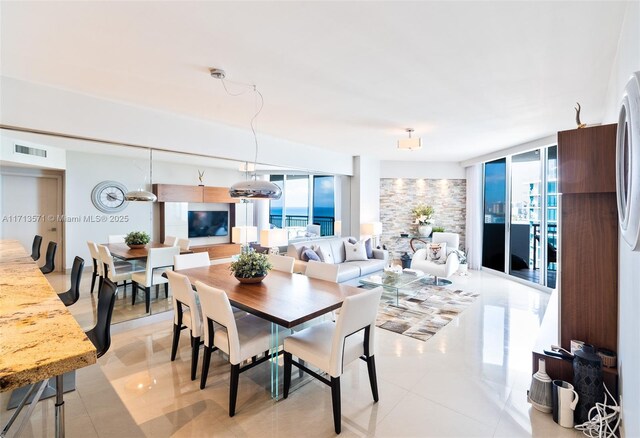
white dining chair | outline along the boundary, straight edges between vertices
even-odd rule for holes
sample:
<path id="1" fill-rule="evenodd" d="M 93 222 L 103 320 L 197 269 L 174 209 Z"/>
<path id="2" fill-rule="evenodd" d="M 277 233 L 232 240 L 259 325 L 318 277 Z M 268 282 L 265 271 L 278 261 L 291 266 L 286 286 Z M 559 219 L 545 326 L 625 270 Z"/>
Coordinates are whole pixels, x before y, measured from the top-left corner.
<path id="1" fill-rule="evenodd" d="M 344 371 L 344 367 L 360 358 L 366 361 L 374 403 L 378 401 L 378 393 L 374 354 L 374 345 L 375 323 L 383 287 L 380 287 L 345 298 L 337 322 L 326 322 L 310 327 L 285 338 L 284 343 L 284 359 L 285 363 L 283 397 L 288 398 L 291 380 L 292 364 L 331 387 L 335 433 L 339 434 L 341 430 L 341 410 L 340 377 Z M 293 360 L 293 355 L 300 361 L 308 362 L 330 376 L 329 380 L 310 370 L 304 364 Z"/>
<path id="2" fill-rule="evenodd" d="M 180 249 L 182 251 L 188 251 L 190 248 L 190 243 L 189 239 L 179 238 L 177 241 L 177 245 Z"/>
<path id="3" fill-rule="evenodd" d="M 177 238 L 174 236 L 165 236 L 164 243 L 164 245 L 171 246 L 176 246 L 177 244 Z"/>
<path id="4" fill-rule="evenodd" d="M 91 283 L 90 291 L 91 295 L 93 293 L 95 284 L 98 278 L 98 287 L 100 287 L 102 281 L 103 273 L 103 263 L 100 262 L 100 256 L 97 244 L 91 241 L 87 241 L 87 245 L 93 262 L 93 267 Z"/>
<path id="5" fill-rule="evenodd" d="M 135 270 L 135 266 L 130 264 L 125 265 L 121 264 L 116 264 L 112 255 L 107 247 L 103 245 L 98 245 L 99 260 L 102 265 L 103 278 L 109 278 L 116 286 L 116 288 L 120 286 L 120 281 L 124 287 L 123 290 L 126 294 L 126 289 L 127 281 L 130 281 Z M 133 295 L 135 295 L 135 289 L 132 284 Z"/>
<path id="6" fill-rule="evenodd" d="M 171 361 L 174 361 L 177 353 L 180 336 L 181 331 L 186 328 L 189 329 L 192 353 L 191 354 L 191 380 L 196 380 L 197 364 L 201 338 L 202 334 L 202 317 L 200 308 L 194 291 L 188 278 L 181 274 L 170 271 L 165 271 L 170 285 L 173 297 L 174 318 L 173 333 L 171 356 Z"/>
<path id="7" fill-rule="evenodd" d="M 267 257 L 269 261 L 272 265 L 272 268 L 275 270 L 289 273 L 293 273 L 295 259 L 292 257 L 272 254 L 268 254 Z"/>
<path id="8" fill-rule="evenodd" d="M 204 338 L 203 362 L 200 389 L 205 388 L 212 353 L 216 348 L 227 354 L 231 367 L 229 403 L 229 416 L 234 417 L 238 388 L 239 374 L 269 359 L 269 352 L 271 344 L 271 322 L 250 314 L 238 319 L 233 312 L 228 298 L 225 292 L 197 281 L 196 288 L 200 301 L 203 314 Z M 251 358 L 251 363 L 241 368 L 240 364 Z M 282 345 L 281 336 L 277 336 L 280 341 L 278 347 Z M 256 359 L 259 355 L 263 355 L 260 359 Z M 278 326 L 278 331 L 282 330 Z"/>
<path id="9" fill-rule="evenodd" d="M 125 239 L 126 235 L 109 235 L 108 238 L 108 243 L 111 244 L 125 243 Z"/>
<path id="10" fill-rule="evenodd" d="M 197 252 L 199 253 L 185 254 L 179 254 L 174 256 L 174 269 L 177 270 L 206 266 L 210 266 L 210 261 L 208 252 Z"/>
<path id="11" fill-rule="evenodd" d="M 177 247 L 166 247 L 162 248 L 149 248 L 145 267 L 144 271 L 134 272 L 131 277 L 133 284 L 132 304 L 134 306 L 138 288 L 144 290 L 145 298 L 146 313 L 149 313 L 150 307 L 150 291 L 152 286 L 156 286 L 156 295 L 158 295 L 160 283 L 165 285 L 165 297 L 168 297 L 168 280 L 162 276 L 163 271 L 160 268 L 172 268 L 175 255 L 179 254 L 180 249 Z"/>
<path id="12" fill-rule="evenodd" d="M 314 278 L 333 282 L 337 282 L 338 277 L 339 265 L 335 264 L 321 262 L 315 261 L 309 261 L 306 268 L 305 273 L 306 276 Z"/>

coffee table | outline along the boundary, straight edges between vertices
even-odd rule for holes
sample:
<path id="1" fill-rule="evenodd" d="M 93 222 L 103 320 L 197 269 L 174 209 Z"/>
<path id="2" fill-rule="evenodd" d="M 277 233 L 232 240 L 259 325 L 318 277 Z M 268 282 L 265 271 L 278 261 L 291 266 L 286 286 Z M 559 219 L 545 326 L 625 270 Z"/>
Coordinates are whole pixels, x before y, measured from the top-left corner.
<path id="1" fill-rule="evenodd" d="M 421 275 L 423 276 L 418 276 L 405 273 L 397 274 L 393 274 L 382 271 L 369 276 L 365 277 L 359 279 L 359 283 L 363 285 L 372 286 L 376 287 L 381 286 L 386 290 L 395 294 L 396 301 L 395 305 L 399 306 L 399 297 L 400 289 L 404 288 L 411 284 L 421 280 L 429 276 Z"/>

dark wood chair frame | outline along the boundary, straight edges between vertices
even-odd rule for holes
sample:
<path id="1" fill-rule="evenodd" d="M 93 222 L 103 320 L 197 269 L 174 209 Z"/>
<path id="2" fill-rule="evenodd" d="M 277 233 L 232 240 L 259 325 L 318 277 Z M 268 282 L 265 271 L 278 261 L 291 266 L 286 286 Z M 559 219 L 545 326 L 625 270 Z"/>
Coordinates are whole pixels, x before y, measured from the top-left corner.
<path id="1" fill-rule="evenodd" d="M 174 297 L 175 302 L 176 300 L 177 324 L 174 322 L 171 356 L 171 361 L 174 361 L 177 353 L 181 330 L 188 328 L 187 326 L 183 324 L 183 316 L 184 312 L 182 306 L 189 307 L 187 304 L 180 301 Z M 191 375 L 191 379 L 193 382 L 196 378 L 198 356 L 199 354 L 199 348 L 202 343 L 200 337 L 194 337 L 190 331 L 190 337 L 192 352 Z"/>
<path id="2" fill-rule="evenodd" d="M 292 366 L 293 365 L 331 387 L 334 424 L 336 434 L 340 434 L 341 430 L 341 406 L 340 383 L 340 377 L 331 377 L 331 380 L 326 378 L 311 370 L 299 362 L 293 360 L 292 354 L 284 351 L 284 379 L 283 398 L 287 399 L 290 387 Z M 368 373 L 374 402 L 378 402 L 379 398 L 378 393 L 377 380 L 374 355 L 369 355 L 369 341 L 371 326 L 369 325 L 359 329 L 344 337 L 343 343 L 342 372 L 344 367 L 344 345 L 348 337 L 363 330 L 364 330 L 364 355 L 359 358 L 367 363 Z"/>

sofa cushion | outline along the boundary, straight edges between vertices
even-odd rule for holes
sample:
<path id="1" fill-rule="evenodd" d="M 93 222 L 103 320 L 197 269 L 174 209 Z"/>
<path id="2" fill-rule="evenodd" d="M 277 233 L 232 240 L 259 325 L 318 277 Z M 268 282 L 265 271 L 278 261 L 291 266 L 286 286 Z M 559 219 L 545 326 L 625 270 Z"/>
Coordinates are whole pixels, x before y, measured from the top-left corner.
<path id="1" fill-rule="evenodd" d="M 374 259 L 370 259 L 365 261 L 355 261 L 345 262 L 344 265 L 357 266 L 361 270 L 359 276 L 363 276 L 379 271 L 383 270 L 386 264 L 387 263 L 383 260 Z"/>
<path id="2" fill-rule="evenodd" d="M 317 252 L 319 257 L 322 262 L 327 263 L 333 264 L 335 263 L 333 253 L 331 247 L 328 245 L 323 245 L 321 244 L 316 251 Z"/>
<path id="3" fill-rule="evenodd" d="M 339 264 L 338 277 L 337 281 L 340 283 L 346 281 L 359 277 L 361 272 L 360 267 L 355 264 L 360 262 L 347 262 Z"/>
<path id="4" fill-rule="evenodd" d="M 373 239 L 370 238 L 366 239 L 364 243 L 365 243 L 366 254 L 369 259 L 373 258 L 373 245 L 372 240 Z"/>
<path id="5" fill-rule="evenodd" d="M 436 263 L 443 264 L 446 262 L 447 254 L 446 250 L 448 245 L 444 242 L 439 243 L 429 243 L 427 246 L 427 260 Z"/>
<path id="6" fill-rule="evenodd" d="M 343 263 L 346 258 L 344 246 L 344 239 L 339 238 L 337 239 L 332 239 L 328 241 L 331 247 L 334 263 Z"/>
<path id="7" fill-rule="evenodd" d="M 302 260 L 305 261 L 311 261 L 309 260 L 317 261 L 321 261 L 320 258 L 316 252 L 311 248 L 307 248 L 302 254 Z"/>

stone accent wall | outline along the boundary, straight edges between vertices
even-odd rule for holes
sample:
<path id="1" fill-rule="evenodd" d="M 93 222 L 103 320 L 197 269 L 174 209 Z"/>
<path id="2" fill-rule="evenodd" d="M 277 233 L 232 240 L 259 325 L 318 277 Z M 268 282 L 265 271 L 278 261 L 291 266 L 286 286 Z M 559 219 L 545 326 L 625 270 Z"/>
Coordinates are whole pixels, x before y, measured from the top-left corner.
<path id="1" fill-rule="evenodd" d="M 400 238 L 400 233 L 417 234 L 417 226 L 413 222 L 411 211 L 415 206 L 421 203 L 434 206 L 435 212 L 432 219 L 432 226 L 439 226 L 444 227 L 446 232 L 455 232 L 460 234 L 460 249 L 465 250 L 466 200 L 466 179 L 425 179 L 381 178 L 380 183 L 380 216 L 383 227 L 381 241 L 391 251 L 394 258 L 398 258 L 405 250 L 412 254 L 409 245 L 410 238 Z"/>

